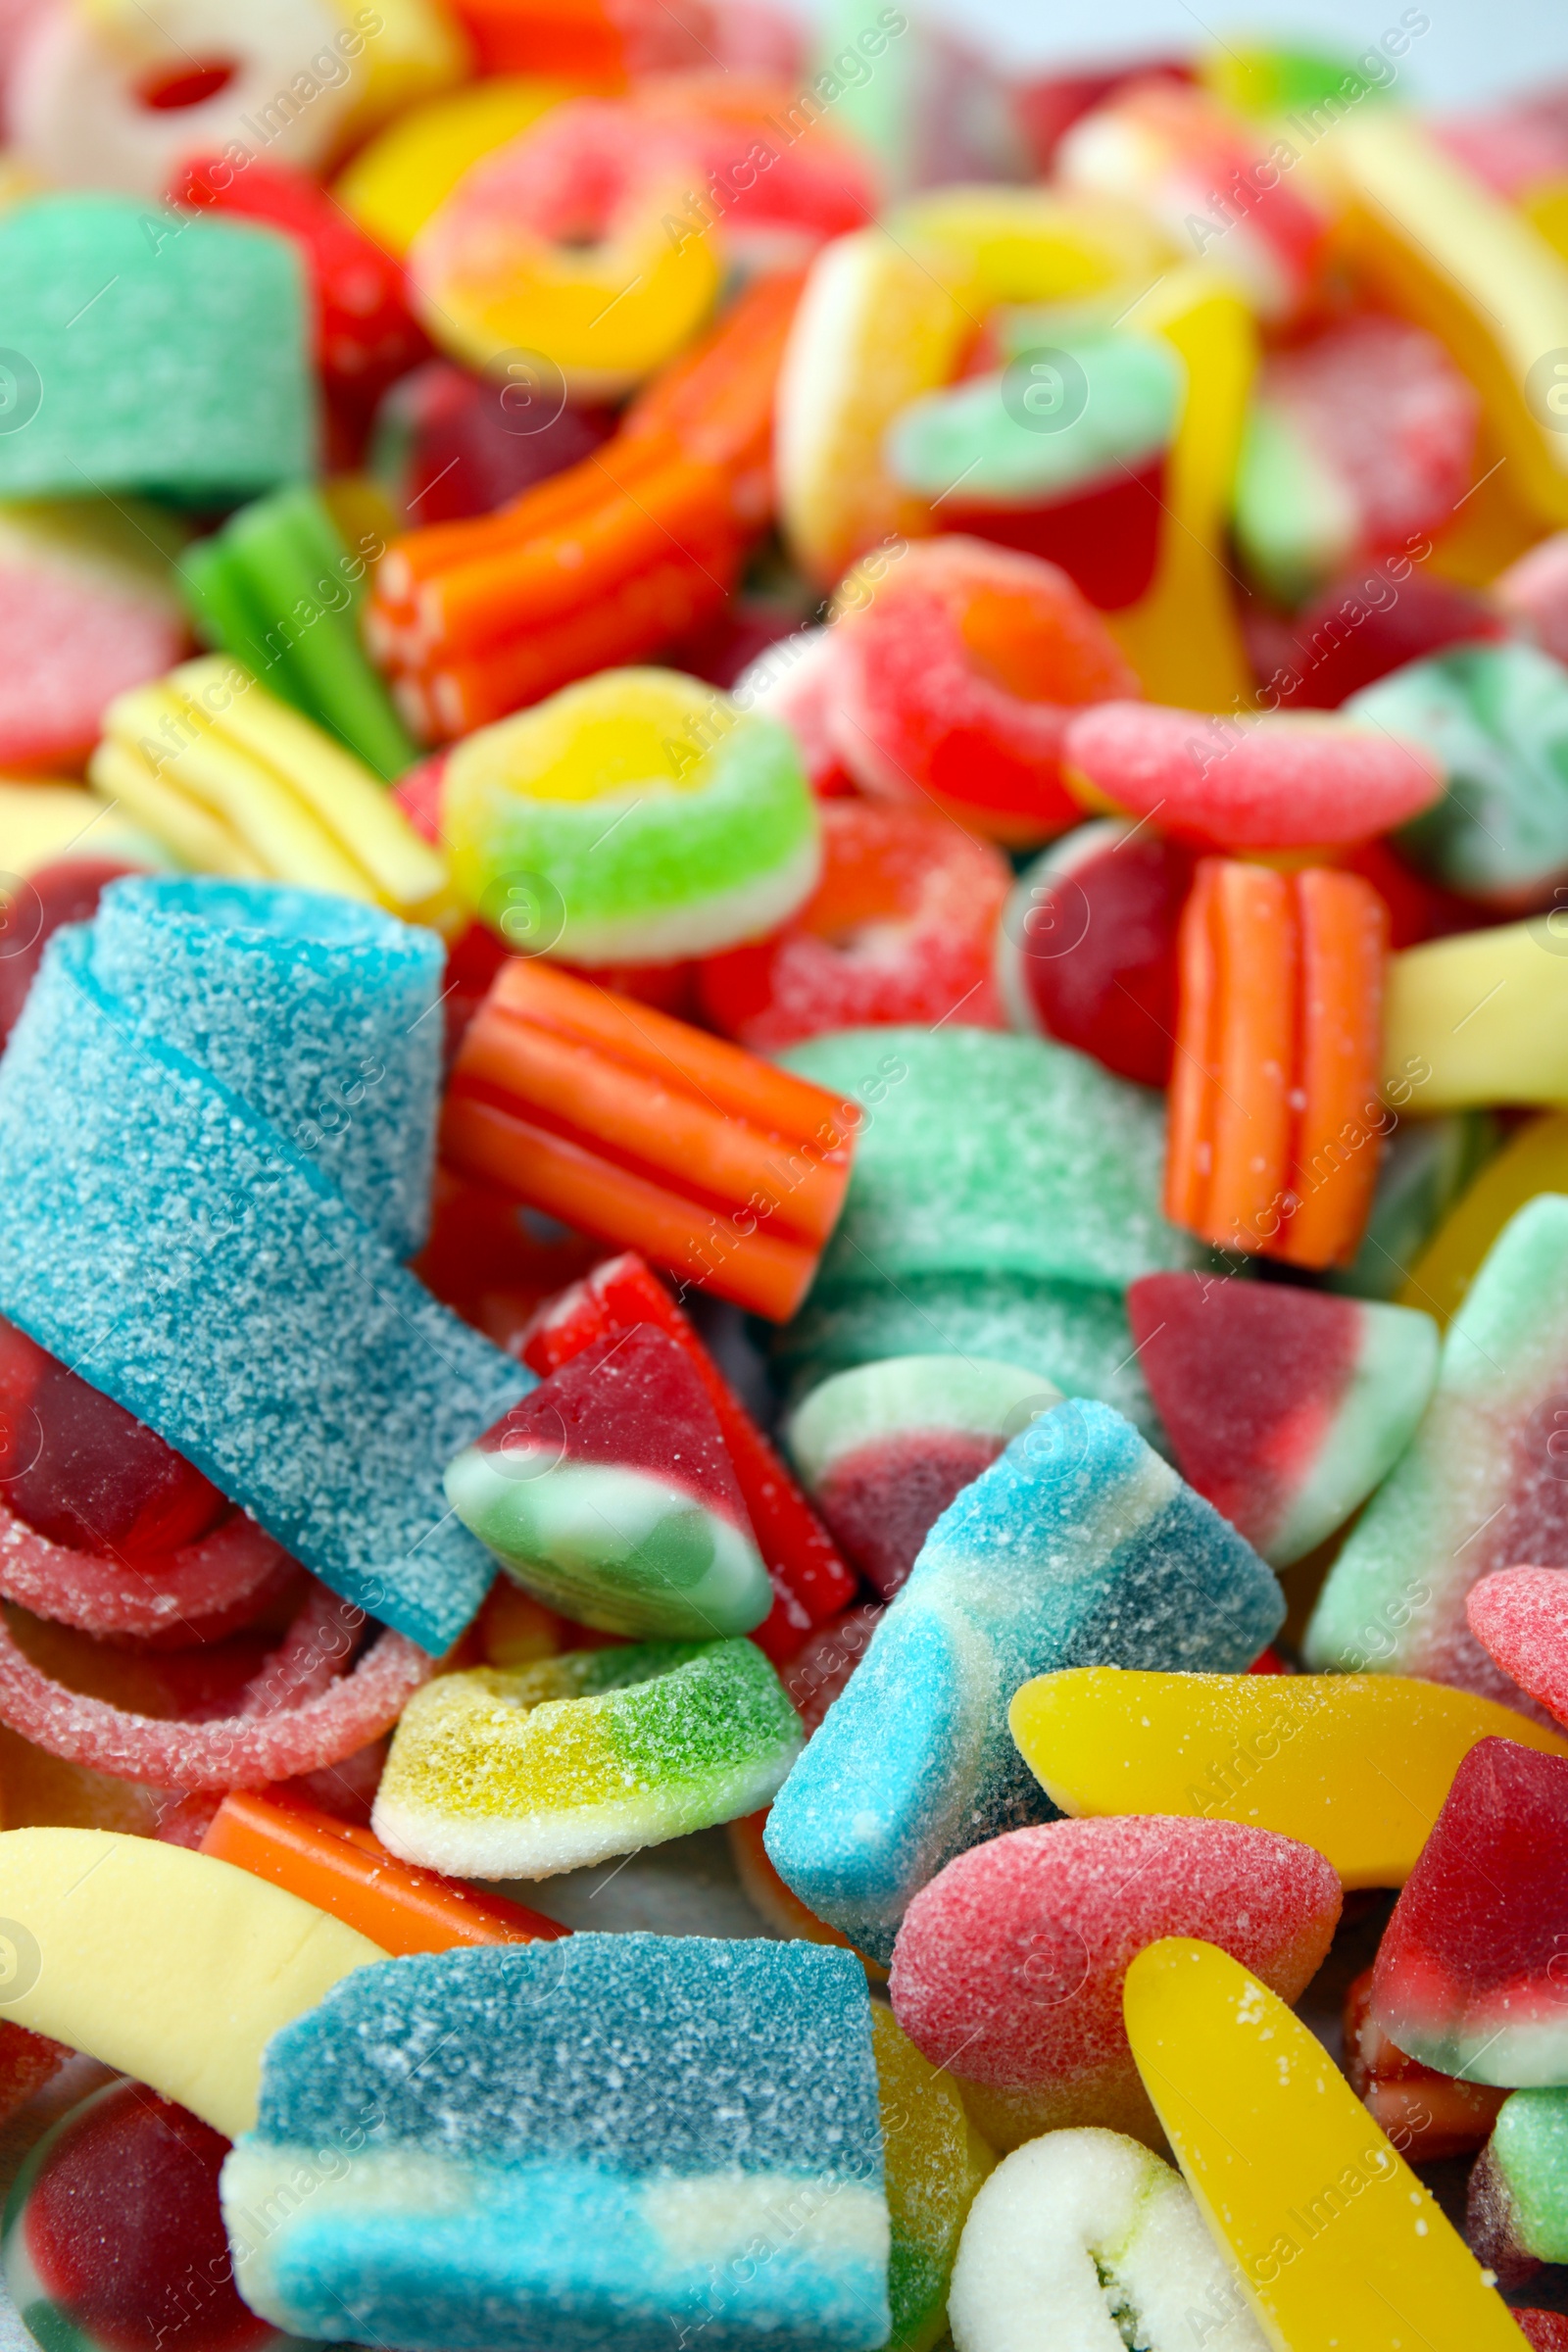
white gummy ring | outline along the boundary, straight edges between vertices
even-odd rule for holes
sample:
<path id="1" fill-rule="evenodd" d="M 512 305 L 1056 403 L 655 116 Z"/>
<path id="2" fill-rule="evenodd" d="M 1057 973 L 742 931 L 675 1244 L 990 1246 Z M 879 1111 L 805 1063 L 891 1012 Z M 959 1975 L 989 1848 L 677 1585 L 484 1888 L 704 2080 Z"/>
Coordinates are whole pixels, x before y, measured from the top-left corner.
<path id="1" fill-rule="evenodd" d="M 183 161 L 243 146 L 248 156 L 310 170 L 330 156 L 365 70 L 356 74 L 346 50 L 344 24 L 327 0 L 268 0 L 260 7 L 236 6 L 236 0 L 159 0 L 155 17 L 116 1 L 90 21 L 79 6 L 50 10 L 27 36 L 10 81 L 9 106 L 15 151 L 50 181 L 66 186 L 107 188 L 153 198 L 165 194 Z M 158 108 L 145 104 L 139 92 L 162 74 L 172 78 L 220 62 L 234 68 L 224 86 L 194 104 Z"/>

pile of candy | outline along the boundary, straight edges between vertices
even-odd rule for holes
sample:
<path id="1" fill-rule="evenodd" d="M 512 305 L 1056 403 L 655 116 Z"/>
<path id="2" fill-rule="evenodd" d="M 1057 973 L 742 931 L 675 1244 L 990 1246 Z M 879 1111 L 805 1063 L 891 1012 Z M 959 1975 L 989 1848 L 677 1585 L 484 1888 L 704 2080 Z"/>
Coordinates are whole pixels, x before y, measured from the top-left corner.
<path id="1" fill-rule="evenodd" d="M 0 17 L 0 2272 L 44 2352 L 243 2352 L 330 2341 L 399 2352 L 1488 2352 L 1567 2345 L 1568 1721 L 1568 88 L 1449 120 L 1418 107 L 1420 8 L 1355 58 L 1250 45 L 1013 80 L 905 7 L 836 0 L 820 46 L 769 0 L 16 0 Z M 565 1880 L 656 1848 L 675 1933 L 623 1929 Z M 691 1862 L 717 1833 L 753 1935 L 717 1935 Z"/>

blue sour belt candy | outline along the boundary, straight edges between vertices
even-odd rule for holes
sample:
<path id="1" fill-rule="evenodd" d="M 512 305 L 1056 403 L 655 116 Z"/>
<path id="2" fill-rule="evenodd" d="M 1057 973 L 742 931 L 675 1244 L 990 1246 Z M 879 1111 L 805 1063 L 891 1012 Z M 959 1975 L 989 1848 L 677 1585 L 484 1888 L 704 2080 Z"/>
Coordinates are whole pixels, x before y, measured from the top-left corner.
<path id="1" fill-rule="evenodd" d="M 335 1590 L 434 1652 L 446 1648 L 476 1611 L 493 1574 L 485 1549 L 451 1516 L 440 1483 L 446 1462 L 532 1387 L 533 1377 L 440 1306 L 400 1262 L 425 1231 L 440 1047 L 440 941 L 364 905 L 266 883 L 138 878 L 112 886 L 93 924 L 56 934 L 0 1068 L 0 1311 L 164 1437 Z"/>
<path id="2" fill-rule="evenodd" d="M 850 1682 L 774 1801 L 764 1839 L 775 1868 L 811 1911 L 840 1928 L 858 1948 L 887 1962 L 906 1903 L 954 1855 L 1005 1831 L 1055 1817 L 1008 1737 L 1006 1706 L 1025 1679 L 1072 1665 L 1106 1664 L 1168 1671 L 1234 1672 L 1250 1664 L 1279 1628 L 1285 1605 L 1275 1577 L 1250 1545 L 1109 1408 L 1074 1398 L 1044 1413 L 941 1516 Z"/>
<path id="3" fill-rule="evenodd" d="M 700 2343 L 703 2352 L 869 2352 L 887 2341 L 889 2227 L 869 2002 L 861 1965 L 850 1952 L 801 1943 L 582 1934 L 559 1941 L 401 1959 L 355 1973 L 268 2045 L 257 2128 L 237 2141 L 221 2176 L 223 2207 L 244 2299 L 294 2334 L 439 2352 L 622 2352 L 627 2345 Z"/>

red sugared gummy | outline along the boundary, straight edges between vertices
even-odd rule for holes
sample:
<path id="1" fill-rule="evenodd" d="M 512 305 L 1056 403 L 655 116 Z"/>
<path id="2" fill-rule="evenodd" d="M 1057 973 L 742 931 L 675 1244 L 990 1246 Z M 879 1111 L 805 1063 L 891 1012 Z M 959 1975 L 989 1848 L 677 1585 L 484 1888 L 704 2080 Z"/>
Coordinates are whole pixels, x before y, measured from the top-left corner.
<path id="1" fill-rule="evenodd" d="M 945 818 L 901 807 L 839 799 L 820 808 L 823 867 L 818 889 L 784 928 L 769 938 L 710 958 L 701 967 L 700 1002 L 712 1025 L 757 1053 L 766 1053 L 828 1030 L 879 1023 L 934 1024 L 955 1016 L 967 1026 L 1002 1027 L 992 971 L 994 933 L 1010 885 L 1010 872 L 1000 852 Z"/>
<path id="2" fill-rule="evenodd" d="M 287 2341 L 244 2306 L 236 2290 L 217 2184 L 229 2142 L 183 2108 L 131 2082 L 113 2082 L 71 2111 L 39 2143 L 23 2171 L 5 2238 L 5 2271 L 14 2299 L 43 2342 L 71 2343 L 74 2352 L 260 2352 Z"/>
<path id="3" fill-rule="evenodd" d="M 1373 1977 L 1372 2011 L 1376 2023 L 1402 2050 L 1445 2072 L 1506 2085 L 1555 2084 L 1568 2079 L 1568 1757 L 1545 1754 L 1499 1737 L 1480 1740 L 1462 1760 L 1437 1822 L 1396 1903 L 1379 1949 Z"/>
<path id="4" fill-rule="evenodd" d="M 1331 1866 L 1311 1848 L 1271 1832 L 1202 1819 L 1150 1816 L 1063 1821 L 1005 1834 L 956 1857 L 915 1896 L 900 1929 L 889 1987 L 898 2022 L 929 2059 L 985 2091 L 977 2123 L 1012 2142 L 1041 2130 L 1078 2124 L 1148 2130 L 1149 2107 L 1128 2043 L 1122 2014 L 1122 1981 L 1135 1954 L 1163 1936 L 1188 1936 L 1218 1943 L 1287 2000 L 1296 1999 L 1323 1961 L 1341 1911 L 1341 1886 Z"/>
<path id="5" fill-rule="evenodd" d="M 1078 810 L 1062 780 L 1062 751 L 1069 718 L 1075 707 L 1138 693 L 1137 679 L 1102 619 L 1061 570 L 1035 558 L 958 534 L 910 545 L 860 605 L 840 618 L 834 731 L 840 756 L 859 786 L 874 797 L 917 804 L 928 795 L 971 824 L 1005 841 L 1042 841 L 1073 822 Z"/>
<path id="6" fill-rule="evenodd" d="M 957 1494 L 989 1468 L 1004 1448 L 1004 1439 L 961 1429 L 925 1427 L 911 1430 L 892 1430 L 838 1457 L 816 1485 L 814 1498 L 836 1540 L 885 1599 L 906 1582 L 932 1526 Z"/>
<path id="7" fill-rule="evenodd" d="M 1493 590 L 1505 612 L 1550 656 L 1568 664 L 1568 531 L 1559 531 L 1531 549 L 1495 580 Z"/>
<path id="8" fill-rule="evenodd" d="M 230 1507 L 219 1490 L 160 1437 L 14 1327 L 0 1318 L 0 1500 L 41 1534 L 60 1544 L 144 1563 L 207 1534 Z"/>
<path id="9" fill-rule="evenodd" d="M 1169 1082 L 1176 1016 L 1178 929 L 1194 869 L 1192 854 L 1151 829 L 1108 820 L 1081 826 L 1047 853 L 1040 865 L 1019 876 L 997 940 L 998 976 L 1009 1020 L 1015 1028 L 1047 1034 L 1091 1055 L 1121 1076 L 1160 1089 Z"/>
<path id="10" fill-rule="evenodd" d="M 1138 601 L 1152 585 L 1157 564 L 1165 508 L 1166 455 L 1161 451 L 1133 468 L 1120 465 L 1053 502 L 1007 508 L 967 503 L 959 491 L 942 502 L 951 528 L 1036 557 L 1059 567 L 1098 611 L 1119 611 Z"/>
<path id="11" fill-rule="evenodd" d="M 1267 612 L 1249 618 L 1246 631 L 1250 655 L 1268 710 L 1336 709 L 1354 693 L 1403 665 L 1461 643 L 1494 640 L 1506 634 L 1506 623 L 1494 605 L 1453 583 L 1413 570 L 1398 584 L 1377 567 L 1337 580 L 1292 620 Z"/>
<path id="12" fill-rule="evenodd" d="M 615 419 L 609 410 L 564 405 L 558 416 L 519 431 L 516 413 L 505 404 L 511 384 L 475 376 L 448 362 L 435 359 L 403 377 L 388 392 L 376 415 L 370 465 L 399 514 L 421 528 L 491 513 L 547 478 L 586 459 L 612 435 Z"/>
<path id="13" fill-rule="evenodd" d="M 1539 2352 L 1568 2352 L 1568 2316 L 1549 2311 L 1515 2308 L 1512 2315 L 1526 2340 Z"/>
<path id="14" fill-rule="evenodd" d="M 1466 1608 L 1470 1630 L 1498 1666 L 1534 1699 L 1563 1723 L 1568 1723 L 1568 1569 L 1524 1565 L 1497 1570 L 1480 1580 L 1467 1595 Z"/>
<path id="15" fill-rule="evenodd" d="M 1345 2069 L 1351 2086 L 1378 2125 L 1410 2163 L 1425 2163 L 1475 2153 L 1489 2138 L 1505 2092 L 1488 2085 L 1464 2082 L 1424 2065 L 1397 2048 L 1378 2025 L 1371 2011 L 1373 1970 L 1366 1970 L 1352 1982 L 1347 1994 L 1343 2019 Z"/>
<path id="16" fill-rule="evenodd" d="M 95 913 L 101 893 L 110 881 L 138 869 L 120 860 L 66 858 L 35 870 L 18 889 L 14 884 L 0 893 L 0 1051 L 5 1045 L 26 999 L 49 940 L 62 925 L 88 920 Z"/>

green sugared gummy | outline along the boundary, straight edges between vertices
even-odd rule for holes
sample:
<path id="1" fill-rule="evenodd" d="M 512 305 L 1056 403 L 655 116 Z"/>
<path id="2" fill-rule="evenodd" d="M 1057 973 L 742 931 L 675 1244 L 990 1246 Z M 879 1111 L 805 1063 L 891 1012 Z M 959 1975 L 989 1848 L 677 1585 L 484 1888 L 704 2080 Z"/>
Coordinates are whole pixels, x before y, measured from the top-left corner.
<path id="1" fill-rule="evenodd" d="M 1346 489 L 1282 408 L 1264 398 L 1254 397 L 1245 427 L 1233 497 L 1233 525 L 1238 547 L 1250 573 L 1278 602 L 1293 607 L 1304 601 L 1350 558 L 1357 523 Z"/>
<path id="2" fill-rule="evenodd" d="M 1460 894 L 1504 905 L 1538 901 L 1558 875 L 1568 871 L 1568 670 L 1544 653 L 1519 640 L 1470 644 L 1406 665 L 1348 699 L 1345 713 L 1429 748 L 1443 765 L 1447 787 L 1442 800 L 1399 832 L 1399 843 L 1421 868 Z"/>
<path id="3" fill-rule="evenodd" d="M 858 1028 L 814 1038 L 779 1056 L 785 1066 L 864 1107 L 847 1202 L 810 1296 L 817 1301 L 879 1280 L 901 1282 L 910 1275 L 1028 1276 L 1120 1292 L 1139 1274 L 1192 1265 L 1195 1247 L 1160 1211 L 1165 1128 L 1162 1100 L 1054 1041 L 955 1026 L 934 1031 L 915 1027 Z M 1014 1352 L 1001 1346 L 985 1352 L 1006 1359 Z"/>
<path id="4" fill-rule="evenodd" d="M 1487 2155 L 1489 2167 L 1507 2188 L 1513 2230 L 1525 2249 L 1545 2262 L 1568 2262 L 1568 2088 L 1552 2087 L 1517 2089 L 1501 2105 Z"/>
<path id="5" fill-rule="evenodd" d="M 1018 409 L 1013 379 L 1004 372 L 973 378 L 921 397 L 901 412 L 886 436 L 885 455 L 893 477 L 914 493 L 934 500 L 951 492 L 964 502 L 1010 508 L 1051 503 L 1101 477 L 1142 465 L 1168 445 L 1176 424 L 1184 386 L 1181 365 L 1167 343 L 1130 332 L 1062 337 L 1057 345 L 1046 316 L 1036 348 L 1064 352 L 1082 371 L 1082 383 L 1066 387 L 1061 428 L 1044 429 Z"/>
<path id="6" fill-rule="evenodd" d="M 16 380 L 0 433 L 0 497 L 141 490 L 199 505 L 251 495 L 309 476 L 317 455 L 317 394 L 302 263 L 290 240 L 268 228 L 229 220 L 167 216 L 125 196 L 82 192 L 33 197 L 0 216 L 0 283 L 4 290 L 5 367 Z M 28 417 L 33 377 L 39 402 Z"/>
<path id="7" fill-rule="evenodd" d="M 393 781 L 415 762 L 418 753 L 394 710 L 388 691 L 362 649 L 357 616 L 365 592 L 366 564 L 351 554 L 318 492 L 301 484 L 253 503 L 185 553 L 178 567 L 193 623 L 206 644 L 238 655 L 272 691 L 327 729 L 386 781 Z"/>

